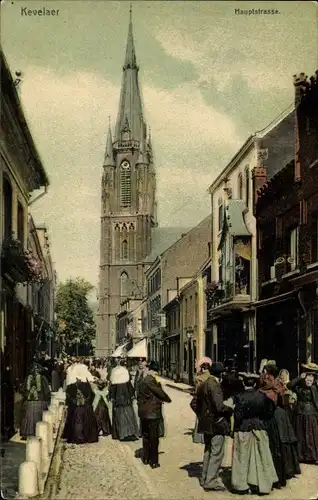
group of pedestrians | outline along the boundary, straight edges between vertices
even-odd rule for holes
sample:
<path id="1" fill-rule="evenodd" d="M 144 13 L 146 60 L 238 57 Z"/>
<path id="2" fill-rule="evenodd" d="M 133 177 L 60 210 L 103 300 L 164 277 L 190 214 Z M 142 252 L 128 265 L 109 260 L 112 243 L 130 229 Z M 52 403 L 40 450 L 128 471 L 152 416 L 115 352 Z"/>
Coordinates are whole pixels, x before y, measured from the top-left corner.
<path id="1" fill-rule="evenodd" d="M 67 411 L 67 416 L 63 436 L 69 443 L 81 444 L 97 442 L 101 435 L 106 436 L 111 434 L 113 439 L 117 439 L 121 441 L 133 441 L 142 438 L 142 461 L 145 465 L 149 465 L 154 469 L 159 467 L 159 440 L 164 434 L 164 424 L 162 410 L 162 403 L 172 401 L 163 390 L 158 377 L 159 366 L 154 360 L 148 364 L 143 358 L 139 362 L 133 383 L 124 358 L 120 358 L 111 361 L 106 365 L 97 361 L 74 359 L 70 360 L 69 365 L 65 367 L 65 384 Z M 138 408 L 139 425 L 134 407 L 135 400 Z M 111 402 L 112 412 L 112 418 L 110 419 L 108 406 Z"/>
<path id="2" fill-rule="evenodd" d="M 227 443 L 232 443 L 228 464 L 230 468 L 232 490 L 240 493 L 255 492 L 267 495 L 274 488 L 284 488 L 290 478 L 301 474 L 300 463 L 318 464 L 318 365 L 311 363 L 303 366 L 303 374 L 291 381 L 286 370 L 279 370 L 275 361 L 263 360 L 258 374 L 237 372 L 232 360 L 223 363 L 215 362 L 205 356 L 197 364 L 197 376 L 190 405 L 196 416 L 192 442 L 204 444 L 202 471 L 199 483 L 205 491 L 221 491 L 226 489 L 219 474 L 224 467 Z M 140 359 L 133 379 L 124 358 L 101 360 L 71 358 L 64 362 L 58 361 L 50 362 L 50 367 L 39 361 L 34 362 L 24 385 L 24 403 L 20 433 L 23 439 L 35 435 L 36 423 L 41 420 L 43 411 L 47 409 L 50 401 L 51 393 L 64 388 L 66 394 L 67 416 L 63 436 L 70 443 L 80 444 L 97 442 L 101 436 L 110 436 L 121 441 L 134 441 L 142 438 L 142 462 L 154 469 L 159 467 L 159 440 L 165 433 L 162 405 L 171 402 L 169 395 L 163 390 L 159 376 L 159 366 L 157 362 Z"/>
<path id="3" fill-rule="evenodd" d="M 318 387 L 317 382 L 318 366 L 314 364 L 304 365 L 302 375 L 290 382 L 287 370 L 279 370 L 275 361 L 262 360 L 260 374 L 237 372 L 230 362 L 227 367 L 208 358 L 202 358 L 197 365 L 198 372 L 193 396 L 190 405 L 197 416 L 193 436 L 194 443 L 204 443 L 203 465 L 200 483 L 205 491 L 222 491 L 226 489 L 220 477 L 220 473 L 224 459 L 225 441 L 233 437 L 230 460 L 231 482 L 233 491 L 242 493 L 255 492 L 267 495 L 274 488 L 283 488 L 291 478 L 301 474 L 300 463 L 310 463 L 318 465 Z"/>

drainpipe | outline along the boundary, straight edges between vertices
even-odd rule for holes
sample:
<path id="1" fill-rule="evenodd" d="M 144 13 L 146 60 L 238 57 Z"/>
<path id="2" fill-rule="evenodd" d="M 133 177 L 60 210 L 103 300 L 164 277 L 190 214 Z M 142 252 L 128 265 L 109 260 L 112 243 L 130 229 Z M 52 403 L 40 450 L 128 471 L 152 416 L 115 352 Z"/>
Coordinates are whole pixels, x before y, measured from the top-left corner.
<path id="1" fill-rule="evenodd" d="M 28 206 L 31 206 L 32 205 L 41 198 L 45 195 L 47 194 L 48 190 L 48 185 L 45 185 L 44 187 L 44 191 L 37 196 L 32 200 L 31 199 L 28 203 Z"/>

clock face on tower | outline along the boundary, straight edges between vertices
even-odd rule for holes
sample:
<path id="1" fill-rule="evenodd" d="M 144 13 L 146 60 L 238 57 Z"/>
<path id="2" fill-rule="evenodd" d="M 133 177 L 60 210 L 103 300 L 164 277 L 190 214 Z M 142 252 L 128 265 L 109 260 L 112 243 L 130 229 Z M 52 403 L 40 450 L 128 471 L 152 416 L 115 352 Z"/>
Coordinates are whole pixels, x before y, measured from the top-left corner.
<path id="1" fill-rule="evenodd" d="M 124 169 L 128 169 L 130 166 L 129 162 L 126 160 L 122 162 L 121 167 Z"/>

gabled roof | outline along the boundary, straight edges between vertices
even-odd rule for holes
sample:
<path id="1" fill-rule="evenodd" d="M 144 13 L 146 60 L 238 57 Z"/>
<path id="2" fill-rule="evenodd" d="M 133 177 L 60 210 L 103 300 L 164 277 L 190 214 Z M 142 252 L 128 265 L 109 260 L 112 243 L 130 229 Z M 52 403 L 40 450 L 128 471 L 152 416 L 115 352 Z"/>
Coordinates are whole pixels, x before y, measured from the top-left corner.
<path id="1" fill-rule="evenodd" d="M 161 255 L 169 248 L 178 240 L 192 228 L 168 227 L 159 227 L 152 229 L 152 251 L 150 255 L 146 258 L 146 262 L 151 263 L 155 261 L 157 257 Z"/>
<path id="2" fill-rule="evenodd" d="M 232 237 L 239 236 L 251 236 L 251 234 L 247 227 L 245 223 L 243 212 L 246 209 L 245 200 L 239 200 L 231 199 L 226 202 L 224 206 L 223 223 L 222 232 L 219 243 L 219 248 L 222 243 L 226 233 L 230 234 Z"/>
<path id="3" fill-rule="evenodd" d="M 235 154 L 227 165 L 215 179 L 209 188 L 210 195 L 222 183 L 227 176 L 250 149 L 258 142 L 265 148 L 269 148 L 269 157 L 266 163 L 268 167 L 269 178 L 275 173 L 275 166 L 287 163 L 293 158 L 289 156 L 293 153 L 294 139 L 293 133 L 294 127 L 294 105 L 291 105 L 277 117 L 267 126 L 263 129 L 252 134 L 248 138 L 241 147 Z"/>

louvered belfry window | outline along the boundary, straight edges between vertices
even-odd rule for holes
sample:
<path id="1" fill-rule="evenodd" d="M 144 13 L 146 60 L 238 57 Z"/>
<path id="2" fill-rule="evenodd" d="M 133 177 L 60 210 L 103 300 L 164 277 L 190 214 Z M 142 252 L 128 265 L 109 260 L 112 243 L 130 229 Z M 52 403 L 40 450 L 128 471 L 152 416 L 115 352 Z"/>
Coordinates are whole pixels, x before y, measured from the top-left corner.
<path id="1" fill-rule="evenodd" d="M 131 207 L 131 169 L 130 165 L 128 161 L 123 161 L 120 168 L 121 168 L 120 173 L 120 207 L 126 209 Z"/>

